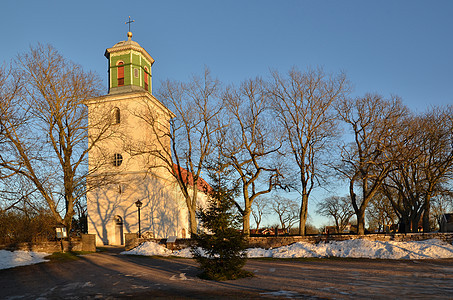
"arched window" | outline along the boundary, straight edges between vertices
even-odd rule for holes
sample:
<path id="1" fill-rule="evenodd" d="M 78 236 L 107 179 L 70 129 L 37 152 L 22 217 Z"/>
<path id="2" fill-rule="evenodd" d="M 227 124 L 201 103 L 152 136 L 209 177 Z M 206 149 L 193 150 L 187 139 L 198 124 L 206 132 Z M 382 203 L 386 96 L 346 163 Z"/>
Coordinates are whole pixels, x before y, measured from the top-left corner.
<path id="1" fill-rule="evenodd" d="M 117 215 L 114 217 L 114 221 L 116 225 L 123 225 L 123 220 L 121 216 Z"/>
<path id="2" fill-rule="evenodd" d="M 124 62 L 122 61 L 120 61 L 116 64 L 118 65 L 117 72 L 118 86 L 124 86 Z"/>
<path id="3" fill-rule="evenodd" d="M 146 68 L 145 66 L 144 71 L 144 88 L 148 91 L 149 84 L 148 83 L 149 79 L 147 66 Z"/>
<path id="4" fill-rule="evenodd" d="M 123 158 L 121 154 L 115 153 L 114 156 L 113 161 L 113 165 L 117 167 L 121 165 L 123 161 Z"/>
<path id="5" fill-rule="evenodd" d="M 112 112 L 112 123 L 115 124 L 120 124 L 121 120 L 121 116 L 120 109 L 116 107 L 115 107 Z"/>

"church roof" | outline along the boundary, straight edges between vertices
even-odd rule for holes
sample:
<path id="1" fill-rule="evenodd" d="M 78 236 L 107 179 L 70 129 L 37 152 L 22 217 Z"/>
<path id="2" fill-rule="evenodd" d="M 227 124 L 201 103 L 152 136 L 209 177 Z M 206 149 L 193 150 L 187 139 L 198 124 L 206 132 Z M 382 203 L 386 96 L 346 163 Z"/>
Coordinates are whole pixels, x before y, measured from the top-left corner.
<path id="1" fill-rule="evenodd" d="M 206 194 L 210 194 L 213 190 L 213 189 L 203 178 L 199 177 L 197 181 L 197 186 L 198 190 Z M 181 176 L 184 182 L 189 184 L 190 186 L 194 186 L 193 178 L 193 174 L 185 169 L 181 167 Z M 175 164 L 173 164 L 173 168 L 175 173 L 178 173 L 178 166 Z"/>
<path id="2" fill-rule="evenodd" d="M 132 34 L 133 33 L 128 32 L 128 40 L 126 41 L 121 41 L 117 43 L 112 47 L 107 49 L 106 50 L 104 55 L 108 58 L 109 58 L 110 54 L 111 53 L 129 50 L 134 50 L 140 52 L 143 56 L 147 58 L 151 64 L 151 66 L 154 62 L 154 59 L 149 55 L 145 49 L 140 46 L 137 42 L 131 40 Z"/>

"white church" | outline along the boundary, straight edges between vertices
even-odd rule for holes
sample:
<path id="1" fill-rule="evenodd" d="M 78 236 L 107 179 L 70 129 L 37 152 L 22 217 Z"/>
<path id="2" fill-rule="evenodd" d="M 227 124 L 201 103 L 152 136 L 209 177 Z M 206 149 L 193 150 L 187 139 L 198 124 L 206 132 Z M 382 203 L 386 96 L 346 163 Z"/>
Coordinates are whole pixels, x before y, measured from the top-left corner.
<path id="1" fill-rule="evenodd" d="M 177 183 L 168 168 L 158 167 L 164 165 L 156 157 L 141 149 L 148 149 L 152 145 L 154 151 L 158 150 L 171 156 L 170 141 L 156 143 L 156 129 L 145 121 L 145 116 L 151 114 L 159 124 L 162 133 L 169 128 L 169 120 L 175 115 L 152 95 L 152 75 L 151 70 L 154 60 L 138 43 L 132 40 L 132 33 L 128 32 L 128 40 L 119 42 L 105 51 L 109 68 L 108 77 L 109 91 L 107 95 L 90 99 L 86 104 L 89 112 L 89 143 L 96 145 L 89 149 L 89 166 L 90 174 L 87 181 L 87 199 L 88 233 L 96 235 L 96 245 L 124 245 L 124 233 L 139 233 L 153 238 L 166 238 L 172 236 L 183 238 L 189 237 L 189 219 L 187 206 Z M 206 195 L 198 192 L 200 203 L 206 201 Z M 141 204 L 140 213 L 136 203 Z"/>

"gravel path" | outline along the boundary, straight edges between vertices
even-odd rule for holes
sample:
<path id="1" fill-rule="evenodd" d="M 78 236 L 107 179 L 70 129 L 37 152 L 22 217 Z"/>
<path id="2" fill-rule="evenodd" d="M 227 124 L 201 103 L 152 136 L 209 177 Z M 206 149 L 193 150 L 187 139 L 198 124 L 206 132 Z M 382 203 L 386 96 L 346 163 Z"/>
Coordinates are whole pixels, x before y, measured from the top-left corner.
<path id="1" fill-rule="evenodd" d="M 399 260 L 333 259 L 287 260 L 249 260 L 245 268 L 255 273 L 255 277 L 233 281 L 215 282 L 200 279 L 196 276 L 199 272 L 193 259 L 169 258 L 156 258 L 119 255 L 119 249 L 110 248 L 110 251 L 87 255 L 76 261 L 38 264 L 10 269 L 0 270 L 0 299 L 123 299 L 127 298 L 140 299 L 253 299 L 258 298 L 281 299 L 316 299 L 320 298 L 353 299 L 388 299 L 392 298 L 407 299 L 451 299 L 453 292 L 453 260 L 425 260 L 421 261 Z"/>

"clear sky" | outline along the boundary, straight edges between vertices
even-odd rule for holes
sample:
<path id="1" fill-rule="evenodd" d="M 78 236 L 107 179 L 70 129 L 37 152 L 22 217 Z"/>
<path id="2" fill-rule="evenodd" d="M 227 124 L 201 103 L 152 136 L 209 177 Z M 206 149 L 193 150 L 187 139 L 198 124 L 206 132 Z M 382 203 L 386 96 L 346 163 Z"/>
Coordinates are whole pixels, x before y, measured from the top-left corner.
<path id="1" fill-rule="evenodd" d="M 136 21 L 132 25 L 133 39 L 146 49 L 156 61 L 153 67 L 153 84 L 155 89 L 164 79 L 186 80 L 192 73 L 200 74 L 205 66 L 209 67 L 214 75 L 227 84 L 258 76 L 267 77 L 271 68 L 285 73 L 293 66 L 300 68 L 323 66 L 327 72 L 344 71 L 354 86 L 354 95 L 362 95 L 367 92 L 376 92 L 385 96 L 398 95 L 409 108 L 421 112 L 431 105 L 453 104 L 453 0 L 422 1 L 414 0 L 386 0 L 374 1 L 354 0 L 270 1 L 266 0 L 192 1 L 98 1 L 94 0 L 62 1 L 30 1 L 20 0 L 16 1 L 4 1 L 1 5 L 0 31 L 1 37 L 1 61 L 6 62 L 38 42 L 52 44 L 66 57 L 101 75 L 107 92 L 107 60 L 103 55 L 106 48 L 113 46 L 117 42 L 126 39 L 128 15 Z"/>

